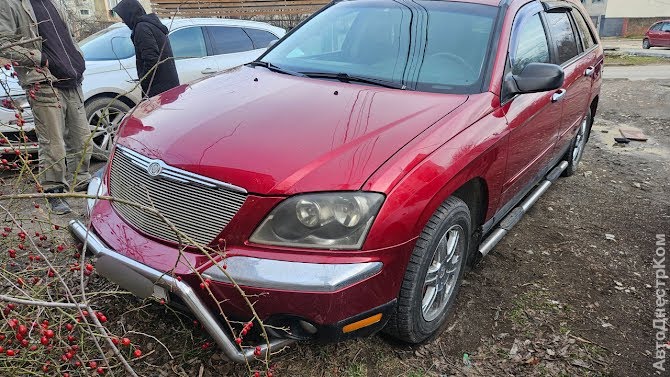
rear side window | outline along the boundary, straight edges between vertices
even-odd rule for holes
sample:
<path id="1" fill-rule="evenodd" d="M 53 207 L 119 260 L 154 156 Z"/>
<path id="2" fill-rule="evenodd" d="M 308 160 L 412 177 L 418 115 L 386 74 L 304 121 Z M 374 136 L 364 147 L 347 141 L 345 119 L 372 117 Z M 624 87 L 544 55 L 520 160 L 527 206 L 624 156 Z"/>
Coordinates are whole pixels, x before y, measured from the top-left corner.
<path id="1" fill-rule="evenodd" d="M 234 53 L 249 51 L 254 49 L 252 41 L 242 28 L 232 27 L 208 27 L 210 35 L 214 55 Z"/>
<path id="2" fill-rule="evenodd" d="M 253 43 L 255 49 L 268 48 L 270 43 L 271 42 L 279 39 L 278 37 L 271 33 L 267 31 L 256 29 L 252 29 L 248 28 L 244 30 L 251 39 Z"/>
<path id="3" fill-rule="evenodd" d="M 559 64 L 563 64 L 579 54 L 579 51 L 577 43 L 570 20 L 567 13 L 561 13 L 547 13 L 546 17 L 550 31 L 556 44 L 558 55 Z"/>
<path id="4" fill-rule="evenodd" d="M 207 56 L 207 51 L 202 29 L 201 27 L 187 27 L 189 28 L 180 29 L 173 32 L 169 35 L 170 44 L 173 50 L 173 54 L 176 59 L 199 58 Z"/>
<path id="5" fill-rule="evenodd" d="M 573 10 L 572 13 L 578 29 L 580 36 L 582 44 L 584 50 L 587 50 L 594 46 L 596 43 L 586 22 L 583 16 L 579 11 Z"/>
<path id="6" fill-rule="evenodd" d="M 550 63 L 550 57 L 549 48 L 544 28 L 539 14 L 535 14 L 518 26 L 517 44 L 512 57 L 512 73 L 518 74 L 530 63 L 536 62 L 541 63 Z"/>
<path id="7" fill-rule="evenodd" d="M 650 31 L 660 31 L 663 25 L 663 23 L 658 23 L 651 26 Z"/>
<path id="8" fill-rule="evenodd" d="M 666 32 L 666 31 L 670 31 L 670 23 L 667 22 L 663 24 L 661 31 Z"/>

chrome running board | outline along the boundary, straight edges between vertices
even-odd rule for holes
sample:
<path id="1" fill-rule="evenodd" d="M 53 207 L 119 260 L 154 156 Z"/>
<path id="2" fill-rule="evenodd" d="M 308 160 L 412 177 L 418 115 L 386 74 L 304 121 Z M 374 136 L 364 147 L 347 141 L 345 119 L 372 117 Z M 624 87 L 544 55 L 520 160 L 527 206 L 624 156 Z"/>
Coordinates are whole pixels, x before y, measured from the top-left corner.
<path id="1" fill-rule="evenodd" d="M 548 173 L 545 179 L 538 184 L 534 190 L 530 192 L 521 203 L 510 212 L 498 225 L 495 230 L 491 232 L 489 236 L 480 243 L 479 250 L 482 256 L 486 256 L 522 218 L 527 212 L 548 189 L 557 178 L 561 175 L 568 165 L 568 161 L 563 161 Z"/>

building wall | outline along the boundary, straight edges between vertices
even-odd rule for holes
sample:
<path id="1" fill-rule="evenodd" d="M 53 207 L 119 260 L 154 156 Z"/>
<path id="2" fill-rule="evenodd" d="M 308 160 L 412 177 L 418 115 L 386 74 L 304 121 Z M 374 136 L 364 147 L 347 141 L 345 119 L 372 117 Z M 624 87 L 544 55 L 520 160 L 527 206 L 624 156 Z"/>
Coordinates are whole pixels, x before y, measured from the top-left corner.
<path id="1" fill-rule="evenodd" d="M 122 0 L 89 0 L 95 2 L 95 9 L 96 15 L 99 19 L 107 21 L 116 22 L 121 20 L 115 15 L 111 9 L 118 4 Z M 147 13 L 152 13 L 152 8 L 150 0 L 138 0 L 142 5 Z"/>
<path id="2" fill-rule="evenodd" d="M 61 0 L 61 4 L 67 9 L 71 17 L 74 17 L 78 19 L 85 19 L 90 18 L 95 16 L 95 5 L 94 0 Z"/>
<path id="3" fill-rule="evenodd" d="M 606 18 L 670 18 L 670 0 L 608 0 L 606 12 Z"/>
<path id="4" fill-rule="evenodd" d="M 631 18 L 619 18 L 603 18 L 601 21 L 601 26 L 599 30 L 600 36 L 607 37 L 642 37 L 651 25 L 659 21 L 667 19 L 668 17 Z"/>
<path id="5" fill-rule="evenodd" d="M 607 2 L 611 0 L 581 0 L 581 2 L 584 6 L 591 17 L 599 17 L 605 14 L 607 6 Z"/>

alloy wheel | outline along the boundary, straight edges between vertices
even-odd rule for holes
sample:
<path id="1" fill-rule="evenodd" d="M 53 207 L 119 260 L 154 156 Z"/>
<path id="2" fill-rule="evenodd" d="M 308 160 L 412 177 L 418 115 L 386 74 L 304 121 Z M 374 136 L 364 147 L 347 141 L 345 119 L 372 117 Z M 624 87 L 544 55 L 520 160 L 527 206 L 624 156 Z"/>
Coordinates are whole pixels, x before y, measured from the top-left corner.
<path id="1" fill-rule="evenodd" d="M 588 117 L 585 117 L 582 122 L 579 129 L 578 133 L 576 137 L 575 143 L 572 154 L 572 160 L 574 165 L 577 165 L 580 160 L 583 153 L 586 142 L 586 134 L 588 126 Z"/>
<path id="2" fill-rule="evenodd" d="M 125 111 L 112 107 L 107 107 L 98 110 L 91 114 L 88 120 L 90 129 L 93 135 L 94 153 L 102 155 L 108 155 L 113 145 L 114 145 L 121 121 L 125 115 Z"/>
<path id="3" fill-rule="evenodd" d="M 445 232 L 436 246 L 431 263 L 424 279 L 422 305 L 422 314 L 425 321 L 429 322 L 434 320 L 442 314 L 456 286 L 460 272 L 464 250 L 459 245 L 459 241 L 463 235 L 463 228 L 459 225 L 454 225 Z"/>

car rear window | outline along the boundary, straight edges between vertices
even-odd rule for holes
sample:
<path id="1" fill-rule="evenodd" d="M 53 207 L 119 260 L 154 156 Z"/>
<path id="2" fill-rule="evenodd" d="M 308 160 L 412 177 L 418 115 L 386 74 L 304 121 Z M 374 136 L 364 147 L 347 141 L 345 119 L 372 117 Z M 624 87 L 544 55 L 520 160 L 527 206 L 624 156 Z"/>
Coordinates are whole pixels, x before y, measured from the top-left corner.
<path id="1" fill-rule="evenodd" d="M 252 41 L 242 28 L 234 27 L 226 27 L 210 26 L 208 28 L 214 55 L 235 53 L 253 50 L 254 48 Z"/>
<path id="2" fill-rule="evenodd" d="M 102 61 L 126 59 L 135 55 L 135 51 L 134 46 L 130 38 L 131 30 L 124 26 L 122 27 L 114 27 L 108 28 L 96 33 L 81 41 L 79 45 L 84 55 L 85 60 L 90 61 Z"/>
<path id="3" fill-rule="evenodd" d="M 583 15 L 578 10 L 572 10 L 573 19 L 575 20 L 577 27 L 579 31 L 582 44 L 584 50 L 587 50 L 596 45 L 596 43 Z"/>
<path id="4" fill-rule="evenodd" d="M 265 48 L 269 47 L 270 42 L 278 40 L 279 38 L 273 34 L 267 31 L 256 29 L 248 28 L 243 29 L 251 39 L 253 43 L 255 49 Z"/>
<path id="5" fill-rule="evenodd" d="M 572 27 L 570 20 L 567 13 L 559 12 L 561 13 L 547 13 L 546 17 L 550 31 L 557 46 L 559 63 L 562 64 L 568 61 L 579 54 L 579 50 Z"/>
<path id="6" fill-rule="evenodd" d="M 170 43 L 175 59 L 198 58 L 207 56 L 206 45 L 201 27 L 188 27 L 186 28 L 180 29 L 173 32 L 169 35 Z"/>

